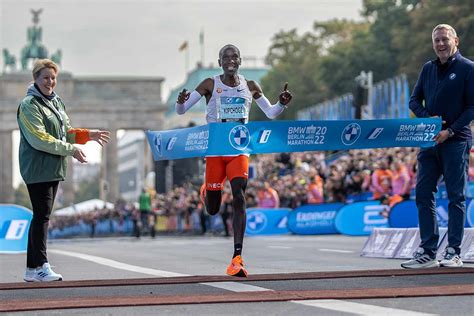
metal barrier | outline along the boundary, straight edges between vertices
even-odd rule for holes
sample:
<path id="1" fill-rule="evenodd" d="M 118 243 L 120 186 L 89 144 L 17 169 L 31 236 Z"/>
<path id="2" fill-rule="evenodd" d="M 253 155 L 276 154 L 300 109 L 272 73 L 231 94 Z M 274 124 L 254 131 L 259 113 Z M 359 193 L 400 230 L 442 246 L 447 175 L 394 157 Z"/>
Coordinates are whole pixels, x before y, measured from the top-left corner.
<path id="1" fill-rule="evenodd" d="M 371 119 L 385 119 L 406 118 L 410 117 L 408 105 L 410 97 L 407 75 L 403 74 L 375 84 L 374 86 L 369 89 L 368 106 L 369 110 L 366 112 L 371 113 Z M 355 107 L 353 106 L 354 98 L 353 94 L 346 94 L 339 97 L 320 103 L 308 107 L 297 112 L 297 120 L 346 120 L 355 118 Z"/>

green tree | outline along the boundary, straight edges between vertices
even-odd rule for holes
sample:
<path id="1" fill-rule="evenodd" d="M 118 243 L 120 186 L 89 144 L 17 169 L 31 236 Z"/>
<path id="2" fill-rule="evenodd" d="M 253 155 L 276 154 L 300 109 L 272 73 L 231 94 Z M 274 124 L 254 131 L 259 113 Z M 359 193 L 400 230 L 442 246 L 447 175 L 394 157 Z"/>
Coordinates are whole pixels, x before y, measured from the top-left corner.
<path id="1" fill-rule="evenodd" d="M 322 23 L 315 23 L 314 28 L 316 32 L 320 33 L 321 40 L 328 46 L 327 50 L 318 69 L 328 92 L 327 97 L 332 98 L 352 91 L 354 83 L 354 79 L 363 70 L 372 70 L 366 66 L 369 60 L 372 60 L 371 52 L 366 49 L 371 40 L 370 36 L 368 23 L 357 23 L 333 20 L 333 21 Z"/>
<path id="2" fill-rule="evenodd" d="M 432 46 L 431 31 L 437 25 L 443 23 L 450 24 L 455 28 L 460 39 L 460 44 L 459 48 L 462 54 L 467 57 L 474 58 L 474 39 L 471 34 L 474 32 L 474 17 L 472 0 L 445 1 L 437 0 L 429 1 L 417 1 L 416 5 L 409 8 L 410 19 L 407 25 L 402 28 L 394 37 L 394 45 L 407 53 L 399 55 L 398 61 L 399 67 L 398 72 L 407 74 L 413 85 L 423 64 L 431 59 L 436 58 Z"/>
<path id="3" fill-rule="evenodd" d="M 321 87 L 318 83 L 318 74 L 317 69 L 319 61 L 319 53 L 320 47 L 317 42 L 317 38 L 309 33 L 304 34 L 300 36 L 295 29 L 286 32 L 282 31 L 275 35 L 273 39 L 273 43 L 269 50 L 266 61 L 273 69 L 261 80 L 262 87 L 266 95 L 272 97 L 271 102 L 277 102 L 272 98 L 277 98 L 281 92 L 285 83 L 289 83 L 288 88 L 294 96 L 289 108 L 283 114 L 280 119 L 289 119 L 293 118 L 297 110 L 301 109 L 314 102 L 320 94 L 317 87 Z M 260 111 L 256 111 L 250 114 L 253 119 L 261 120 L 266 119 L 265 115 Z"/>
<path id="4" fill-rule="evenodd" d="M 274 36 L 267 55 L 267 62 L 272 68 L 262 80 L 262 85 L 267 96 L 280 94 L 283 82 L 288 81 L 290 90 L 295 95 L 290 108 L 284 112 L 284 118 L 293 119 L 297 111 L 323 101 L 352 91 L 355 77 L 363 70 L 372 71 L 376 82 L 404 73 L 408 75 L 412 87 L 422 66 L 428 60 L 436 58 L 432 48 L 431 33 L 436 24 L 445 23 L 452 25 L 457 31 L 460 42 L 460 49 L 463 55 L 469 58 L 474 59 L 474 36 L 468 36 L 474 32 L 474 13 L 471 0 L 456 0 L 452 1 L 434 0 L 364 0 L 362 13 L 363 23 L 343 20 L 333 20 L 325 22 L 315 22 L 313 31 L 299 36 L 297 30 L 281 31 Z M 262 119 L 259 113 L 256 118 Z"/>

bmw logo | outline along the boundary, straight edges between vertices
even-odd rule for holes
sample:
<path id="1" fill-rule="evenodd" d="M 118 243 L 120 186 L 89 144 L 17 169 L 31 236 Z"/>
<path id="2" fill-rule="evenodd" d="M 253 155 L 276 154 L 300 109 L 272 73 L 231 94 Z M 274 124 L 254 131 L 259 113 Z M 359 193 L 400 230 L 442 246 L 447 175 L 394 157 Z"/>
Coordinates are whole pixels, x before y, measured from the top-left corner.
<path id="1" fill-rule="evenodd" d="M 250 234 L 251 233 L 257 233 L 263 230 L 267 225 L 267 218 L 262 212 L 254 211 L 255 212 L 250 212 L 247 216 L 247 228 Z"/>
<path id="2" fill-rule="evenodd" d="M 250 133 L 248 129 L 243 125 L 239 125 L 232 128 L 229 134 L 229 141 L 232 147 L 233 147 L 238 150 L 242 150 L 246 148 L 249 145 L 250 141 Z"/>
<path id="3" fill-rule="evenodd" d="M 162 155 L 162 136 L 159 132 L 155 137 L 154 141 L 154 145 L 159 157 L 163 156 Z"/>
<path id="4" fill-rule="evenodd" d="M 456 74 L 455 73 L 451 73 L 449 76 L 450 81 L 451 80 L 454 80 L 456 78 Z"/>
<path id="5" fill-rule="evenodd" d="M 355 123 L 351 123 L 345 127 L 341 135 L 341 140 L 344 144 L 348 146 L 353 144 L 357 141 L 361 134 L 361 128 L 359 124 Z"/>

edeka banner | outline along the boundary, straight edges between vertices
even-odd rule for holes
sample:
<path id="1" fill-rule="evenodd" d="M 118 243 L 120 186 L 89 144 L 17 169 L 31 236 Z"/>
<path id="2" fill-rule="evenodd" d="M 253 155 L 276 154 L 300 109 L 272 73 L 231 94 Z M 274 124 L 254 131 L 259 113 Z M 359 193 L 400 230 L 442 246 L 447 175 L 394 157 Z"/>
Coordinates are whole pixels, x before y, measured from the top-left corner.
<path id="1" fill-rule="evenodd" d="M 338 232 L 335 227 L 335 221 L 336 215 L 339 210 L 345 204 L 341 203 L 328 203 L 324 204 L 310 204 L 299 207 L 290 212 L 288 216 L 288 227 L 291 232 L 295 234 L 306 235 L 331 234 L 337 234 Z"/>
<path id="2" fill-rule="evenodd" d="M 358 202 L 346 205 L 340 209 L 336 216 L 335 225 L 336 229 L 342 234 L 358 236 L 365 235 L 369 235 L 374 228 L 388 228 L 388 219 L 379 214 L 384 210 L 385 206 L 381 205 L 379 201 L 366 201 L 364 202 Z"/>
<path id="3" fill-rule="evenodd" d="M 202 126 L 164 131 L 147 131 L 147 137 L 155 160 L 168 160 L 184 158 L 209 156 L 272 153 L 357 149 L 370 148 L 401 147 L 431 147 L 434 143 L 431 139 L 437 134 L 441 127 L 440 119 L 431 118 L 415 119 L 359 120 L 323 121 L 262 121 L 250 122 L 244 125 L 235 122 L 223 123 L 212 123 Z"/>
<path id="4" fill-rule="evenodd" d="M 418 227 L 418 212 L 415 201 L 410 200 L 401 202 L 395 205 L 390 212 L 389 219 L 389 223 L 390 227 L 397 228 Z M 440 227 L 447 227 L 448 221 L 448 210 L 449 200 L 445 199 L 436 199 L 436 210 L 438 223 Z M 467 213 L 465 227 L 473 227 L 474 204 L 472 199 L 466 199 Z"/>
<path id="5" fill-rule="evenodd" d="M 25 252 L 27 248 L 27 243 L 29 226 L 32 218 L 32 212 L 22 206 L 5 204 L 0 204 L 0 253 L 18 253 Z"/>
<path id="6" fill-rule="evenodd" d="M 246 235 L 264 235 L 285 234 L 289 233 L 287 222 L 288 221 L 287 217 L 291 210 L 292 209 L 280 209 L 258 208 L 248 208 L 247 212 Z"/>

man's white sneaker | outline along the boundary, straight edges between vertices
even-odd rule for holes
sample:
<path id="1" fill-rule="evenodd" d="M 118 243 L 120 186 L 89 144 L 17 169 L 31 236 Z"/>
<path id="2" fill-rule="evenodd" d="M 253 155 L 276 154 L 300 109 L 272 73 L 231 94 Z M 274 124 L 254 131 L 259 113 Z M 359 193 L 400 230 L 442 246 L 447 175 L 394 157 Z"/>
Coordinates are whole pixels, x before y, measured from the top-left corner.
<path id="1" fill-rule="evenodd" d="M 29 282 L 34 282 L 35 280 L 35 275 L 36 269 L 32 268 L 26 268 L 24 275 L 24 281 Z"/>
<path id="2" fill-rule="evenodd" d="M 462 267 L 463 263 L 459 255 L 457 254 L 456 253 L 455 249 L 451 247 L 447 247 L 444 252 L 443 254 L 443 258 L 440 262 L 440 266 L 445 267 Z"/>
<path id="3" fill-rule="evenodd" d="M 424 249 L 422 248 L 418 248 L 416 252 L 413 254 L 413 258 L 409 260 L 402 263 L 401 267 L 408 269 L 427 268 L 439 267 L 439 262 L 434 258 L 430 257 L 429 255 L 424 253 Z"/>
<path id="4" fill-rule="evenodd" d="M 51 268 L 50 264 L 46 262 L 47 263 L 44 263 L 42 267 L 40 267 L 35 270 L 34 279 L 35 282 L 44 282 L 57 281 L 61 281 L 63 276 L 59 274 L 54 272 Z"/>

